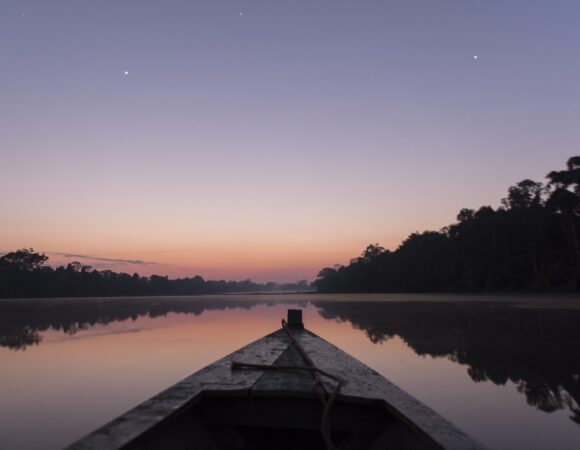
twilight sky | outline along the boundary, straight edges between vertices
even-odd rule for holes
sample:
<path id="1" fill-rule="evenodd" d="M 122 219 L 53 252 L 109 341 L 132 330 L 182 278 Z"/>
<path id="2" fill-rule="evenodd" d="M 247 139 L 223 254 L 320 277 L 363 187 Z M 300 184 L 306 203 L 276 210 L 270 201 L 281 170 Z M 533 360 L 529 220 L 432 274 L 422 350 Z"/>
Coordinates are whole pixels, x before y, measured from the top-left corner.
<path id="1" fill-rule="evenodd" d="M 411 232 L 439 228 L 453 222 L 460 207 L 498 206 L 508 187 L 526 177 L 542 181 L 548 171 L 563 168 L 567 158 L 580 152 L 580 1 L 574 0 L 432 0 L 334 1 L 57 0 L 0 0 L 0 252 L 28 246 L 47 253 L 55 262 L 75 259 L 98 268 L 184 276 L 199 274 L 207 278 L 271 280 L 313 279 L 320 267 L 347 262 L 372 241 L 393 249 Z"/>

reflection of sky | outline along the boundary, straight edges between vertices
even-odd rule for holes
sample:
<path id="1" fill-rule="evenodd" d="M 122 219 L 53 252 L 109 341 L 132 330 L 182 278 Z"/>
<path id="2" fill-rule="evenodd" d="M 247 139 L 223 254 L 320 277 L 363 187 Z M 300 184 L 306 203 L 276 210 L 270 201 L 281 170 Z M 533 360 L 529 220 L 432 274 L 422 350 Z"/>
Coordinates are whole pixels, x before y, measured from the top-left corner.
<path id="1" fill-rule="evenodd" d="M 318 267 L 346 261 L 371 241 L 393 248 L 412 230 L 437 229 L 451 222 L 461 206 L 497 205 L 509 185 L 527 177 L 541 180 L 549 170 L 560 168 L 578 148 L 580 107 L 578 44 L 580 4 L 574 1 L 507 0 L 458 1 L 400 0 L 385 2 L 201 2 L 136 0 L 94 3 L 5 0 L 0 6 L 0 206 L 3 216 L 0 250 L 31 245 L 40 250 L 159 262 L 175 276 L 199 270 L 203 276 L 290 279 L 312 277 Z"/>
<path id="2" fill-rule="evenodd" d="M 293 302 L 271 306 L 259 305 L 246 309 L 206 310 L 200 315 L 171 313 L 155 318 L 139 317 L 134 320 L 116 321 L 87 328 L 70 337 L 58 330 L 44 331 L 42 344 L 21 351 L 0 348 L 2 371 L 0 387 L 0 413 L 11 411 L 0 419 L 0 448 L 27 448 L 32 449 L 59 448 L 206 365 L 248 343 L 278 329 L 280 320 Z M 364 362 L 454 422 L 464 430 L 491 448 L 522 448 L 533 449 L 556 448 L 576 448 L 580 432 L 565 410 L 547 414 L 527 405 L 525 398 L 511 381 L 501 387 L 489 382 L 475 382 L 468 376 L 466 366 L 457 364 L 444 357 L 419 356 L 398 336 L 378 344 L 372 344 L 363 331 L 353 328 L 349 321 L 324 320 L 313 306 L 301 303 L 307 328 Z M 36 433 L 29 433 L 32 426 Z"/>

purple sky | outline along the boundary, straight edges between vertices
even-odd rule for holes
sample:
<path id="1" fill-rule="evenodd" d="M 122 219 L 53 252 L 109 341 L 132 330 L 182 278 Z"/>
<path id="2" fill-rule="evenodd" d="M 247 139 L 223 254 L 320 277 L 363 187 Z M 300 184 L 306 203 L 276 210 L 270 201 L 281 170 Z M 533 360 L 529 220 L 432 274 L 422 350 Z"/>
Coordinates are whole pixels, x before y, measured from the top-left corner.
<path id="1" fill-rule="evenodd" d="M 145 262 L 121 269 L 132 272 L 281 280 L 312 279 L 320 267 L 348 261 L 372 241 L 394 249 L 410 232 L 447 226 L 462 207 L 497 206 L 507 187 L 526 177 L 542 181 L 549 170 L 563 168 L 567 158 L 580 151 L 580 3 L 576 0 L 474 0 L 294 1 L 0 0 L 0 251 L 27 246 L 62 257 L 67 254 Z"/>

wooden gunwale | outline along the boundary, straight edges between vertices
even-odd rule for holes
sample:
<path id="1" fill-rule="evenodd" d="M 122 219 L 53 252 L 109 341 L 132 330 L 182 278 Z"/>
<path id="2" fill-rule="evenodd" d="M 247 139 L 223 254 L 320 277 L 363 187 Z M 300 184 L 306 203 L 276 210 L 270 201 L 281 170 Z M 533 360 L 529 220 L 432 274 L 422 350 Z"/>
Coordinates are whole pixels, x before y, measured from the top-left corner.
<path id="1" fill-rule="evenodd" d="M 137 440 L 153 434 L 166 424 L 178 419 L 204 400 L 221 397 L 241 397 L 314 398 L 311 382 L 293 383 L 288 385 L 288 375 L 273 376 L 270 372 L 255 370 L 231 370 L 231 361 L 238 361 L 253 364 L 274 364 L 284 355 L 288 355 L 288 348 L 291 343 L 285 331 L 281 329 L 247 345 L 193 374 L 113 420 L 67 448 L 69 450 L 109 450 L 122 448 Z M 431 441 L 440 448 L 452 450 L 482 449 L 483 447 L 444 418 L 414 398 L 373 370 L 335 346 L 307 330 L 293 330 L 294 336 L 318 367 L 344 379 L 347 383 L 342 387 L 338 401 L 364 405 L 382 403 L 388 412 L 418 434 Z M 327 392 L 332 392 L 334 385 L 323 379 L 323 384 Z"/>

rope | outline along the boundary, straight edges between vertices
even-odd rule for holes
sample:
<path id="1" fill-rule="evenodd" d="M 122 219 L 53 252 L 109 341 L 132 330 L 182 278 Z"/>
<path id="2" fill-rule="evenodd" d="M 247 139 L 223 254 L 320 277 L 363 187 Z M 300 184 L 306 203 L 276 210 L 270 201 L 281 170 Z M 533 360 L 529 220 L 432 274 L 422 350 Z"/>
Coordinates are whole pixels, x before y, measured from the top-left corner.
<path id="1" fill-rule="evenodd" d="M 271 370 L 292 371 L 305 371 L 309 372 L 313 375 L 314 381 L 313 389 L 315 394 L 321 402 L 323 408 L 323 412 L 321 418 L 321 434 L 326 444 L 328 450 L 339 450 L 333 443 L 331 435 L 330 414 L 331 409 L 335 401 L 344 382 L 342 379 L 321 369 L 318 368 L 294 336 L 287 325 L 286 321 L 282 318 L 282 327 L 285 331 L 297 349 L 310 367 L 296 366 L 276 366 L 260 364 L 255 364 L 232 361 L 231 366 L 232 370 L 239 369 Z M 337 383 L 333 392 L 327 400 L 325 395 L 325 391 L 320 376 L 322 375 L 333 380 Z"/>

